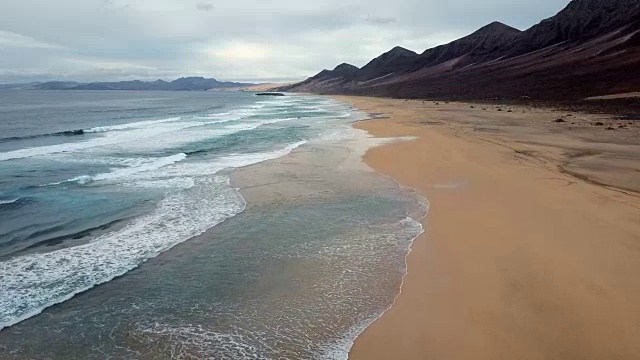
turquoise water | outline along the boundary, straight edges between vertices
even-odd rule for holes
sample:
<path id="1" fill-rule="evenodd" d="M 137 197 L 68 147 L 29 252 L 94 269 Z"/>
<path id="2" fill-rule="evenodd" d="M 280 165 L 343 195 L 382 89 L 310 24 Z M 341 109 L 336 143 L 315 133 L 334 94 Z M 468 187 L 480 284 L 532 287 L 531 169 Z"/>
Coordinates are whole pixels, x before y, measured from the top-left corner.
<path id="1" fill-rule="evenodd" d="M 213 95 L 205 104 L 216 107 L 216 113 L 188 111 L 203 100 L 199 93 L 185 105 L 184 114 L 160 119 L 142 118 L 116 124 L 93 123 L 78 127 L 94 132 L 51 140 L 36 147 L 15 147 L 0 154 L 3 183 L 3 196 L 29 200 L 31 208 L 69 225 L 69 235 L 55 233 L 15 240 L 12 229 L 0 221 L 5 254 L 0 263 L 3 290 L 0 296 L 0 323 L 7 327 L 0 332 L 0 350 L 3 358 L 104 359 L 206 358 L 225 359 L 344 359 L 354 337 L 391 305 L 398 292 L 411 242 L 423 229 L 415 220 L 426 212 L 425 204 L 416 195 L 361 165 L 357 154 L 369 140 L 348 125 L 363 116 L 348 105 L 324 98 L 300 96 L 266 99 L 240 93 Z M 65 176 L 34 178 L 28 186 L 10 178 L 34 170 Z M 23 223 L 48 228 L 27 212 L 20 213 L 21 204 L 8 213 Z"/>

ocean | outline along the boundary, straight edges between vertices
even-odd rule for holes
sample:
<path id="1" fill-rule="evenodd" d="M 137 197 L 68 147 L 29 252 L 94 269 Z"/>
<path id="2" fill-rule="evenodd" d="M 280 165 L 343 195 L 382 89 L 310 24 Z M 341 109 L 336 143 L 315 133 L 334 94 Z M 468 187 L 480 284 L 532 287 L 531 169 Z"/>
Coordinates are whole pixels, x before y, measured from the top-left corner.
<path id="1" fill-rule="evenodd" d="M 425 215 L 429 204 L 410 190 L 372 171 L 360 159 L 366 149 L 381 142 L 349 125 L 368 116 L 337 100 L 312 96 L 261 97 L 239 92 L 35 91 L 0 91 L 0 359 L 345 359 L 355 337 L 390 306 L 400 289 L 411 244 L 423 230 L 418 220 Z"/>

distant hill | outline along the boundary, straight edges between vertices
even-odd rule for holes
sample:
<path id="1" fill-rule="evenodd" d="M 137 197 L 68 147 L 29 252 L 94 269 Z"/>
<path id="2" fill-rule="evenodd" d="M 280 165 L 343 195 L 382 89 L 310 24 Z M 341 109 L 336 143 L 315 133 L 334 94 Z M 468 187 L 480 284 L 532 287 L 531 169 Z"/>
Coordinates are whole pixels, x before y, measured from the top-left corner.
<path id="1" fill-rule="evenodd" d="M 26 89 L 30 89 L 39 84 L 40 83 L 34 82 L 30 83 L 14 83 L 0 84 L 0 90 L 8 90 L 6 89 L 13 90 Z"/>
<path id="2" fill-rule="evenodd" d="M 62 90 L 71 89 L 77 87 L 81 85 L 81 83 L 77 82 L 54 81 L 43 83 L 37 83 L 32 85 L 31 89 L 36 90 Z"/>
<path id="3" fill-rule="evenodd" d="M 10 84 L 0 85 L 0 89 L 18 89 L 41 90 L 153 90 L 176 91 L 202 91 L 214 89 L 222 89 L 244 87 L 255 85 L 249 83 L 221 82 L 213 78 L 193 77 L 185 77 L 168 82 L 163 80 L 159 80 L 148 82 L 138 80 L 114 82 L 104 82 L 82 83 L 76 82 L 54 81 L 40 83 L 22 84 Z"/>
<path id="4" fill-rule="evenodd" d="M 348 94 L 413 98 L 456 98 L 460 99 L 523 98 L 563 100 L 582 99 L 593 96 L 640 91 L 640 0 L 573 0 L 559 13 L 523 31 L 495 21 L 469 35 L 450 43 L 426 50 L 419 55 L 409 50 L 397 47 L 371 61 L 360 69 L 344 73 L 326 70 L 302 82 L 277 89 L 281 91 L 297 91 L 336 94 Z"/>

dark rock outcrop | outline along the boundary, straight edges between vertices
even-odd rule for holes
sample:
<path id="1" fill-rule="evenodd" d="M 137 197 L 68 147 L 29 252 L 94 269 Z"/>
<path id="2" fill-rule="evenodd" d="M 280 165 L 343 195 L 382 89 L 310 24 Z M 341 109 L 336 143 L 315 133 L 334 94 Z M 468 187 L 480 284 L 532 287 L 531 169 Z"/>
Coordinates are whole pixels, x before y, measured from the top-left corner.
<path id="1" fill-rule="evenodd" d="M 254 95 L 259 96 L 270 96 L 281 97 L 286 95 L 284 93 L 272 92 L 260 92 L 262 93 L 257 93 Z"/>

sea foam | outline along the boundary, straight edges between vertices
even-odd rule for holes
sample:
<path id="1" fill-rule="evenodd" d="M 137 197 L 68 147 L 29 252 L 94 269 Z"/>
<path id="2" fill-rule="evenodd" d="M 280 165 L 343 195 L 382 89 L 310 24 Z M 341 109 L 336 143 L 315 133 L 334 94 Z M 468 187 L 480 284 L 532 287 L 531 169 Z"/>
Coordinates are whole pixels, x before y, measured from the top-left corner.
<path id="1" fill-rule="evenodd" d="M 235 114 L 233 118 L 208 121 L 163 121 L 152 126 L 122 128 L 128 131 L 103 131 L 101 136 L 82 141 L 28 148 L 0 153 L 0 161 L 34 157 L 48 156 L 54 154 L 65 154 L 83 151 L 109 152 L 121 148 L 127 151 L 139 151 L 156 149 L 160 143 L 165 148 L 177 147 L 186 144 L 255 129 L 261 126 L 292 120 L 295 118 L 277 118 L 258 120 L 246 118 L 247 114 L 241 115 Z M 199 131 L 179 131 L 222 123 L 230 123 L 221 127 L 197 129 Z"/>
<path id="2" fill-rule="evenodd" d="M 15 199 L 4 200 L 0 200 L 0 205 L 9 204 L 11 204 L 16 202 L 21 198 L 13 198 Z"/>
<path id="3" fill-rule="evenodd" d="M 187 155 L 183 153 L 180 153 L 170 156 L 154 159 L 146 163 L 143 163 L 137 166 L 117 169 L 111 172 L 94 175 L 93 176 L 87 175 L 80 176 L 67 180 L 70 182 L 76 182 L 80 184 L 86 184 L 94 181 L 109 180 L 115 180 L 131 176 L 135 174 L 159 169 L 165 166 L 171 165 L 186 159 Z"/>
<path id="4" fill-rule="evenodd" d="M 83 131 L 86 133 L 98 133 L 112 131 L 125 130 L 129 129 L 142 128 L 163 123 L 179 121 L 182 117 L 174 117 L 172 118 L 163 119 L 157 120 L 153 120 L 137 122 L 123 124 L 110 126 L 103 126 L 91 128 Z"/>
<path id="5" fill-rule="evenodd" d="M 77 294 L 126 273 L 151 258 L 243 211 L 245 205 L 244 201 L 237 191 L 229 185 L 228 178 L 219 176 L 197 181 L 197 186 L 185 192 L 176 194 L 161 201 L 152 213 L 138 218 L 121 230 L 103 235 L 84 245 L 61 249 L 53 252 L 26 255 L 0 262 L 0 280 L 3 290 L 0 294 L 0 330 L 37 314 L 49 306 L 68 300 Z"/>
<path id="6" fill-rule="evenodd" d="M 177 161 L 187 155 L 179 154 L 161 160 L 167 162 L 174 161 L 173 166 L 157 167 L 152 171 L 114 174 L 102 174 L 103 178 L 119 179 L 132 185 L 163 187 L 184 190 L 163 199 L 152 213 L 138 218 L 121 230 L 103 235 L 84 245 L 61 249 L 53 252 L 32 254 L 9 259 L 0 263 L 0 282 L 3 286 L 0 296 L 0 330 L 40 313 L 47 307 L 66 301 L 75 295 L 130 271 L 149 259 L 199 234 L 244 210 L 245 202 L 236 189 L 232 188 L 227 177 L 214 175 L 223 169 L 242 167 L 283 156 L 307 142 L 301 141 L 273 151 L 248 154 L 239 154 L 222 157 L 211 163 L 186 163 L 182 166 L 177 166 Z"/>

